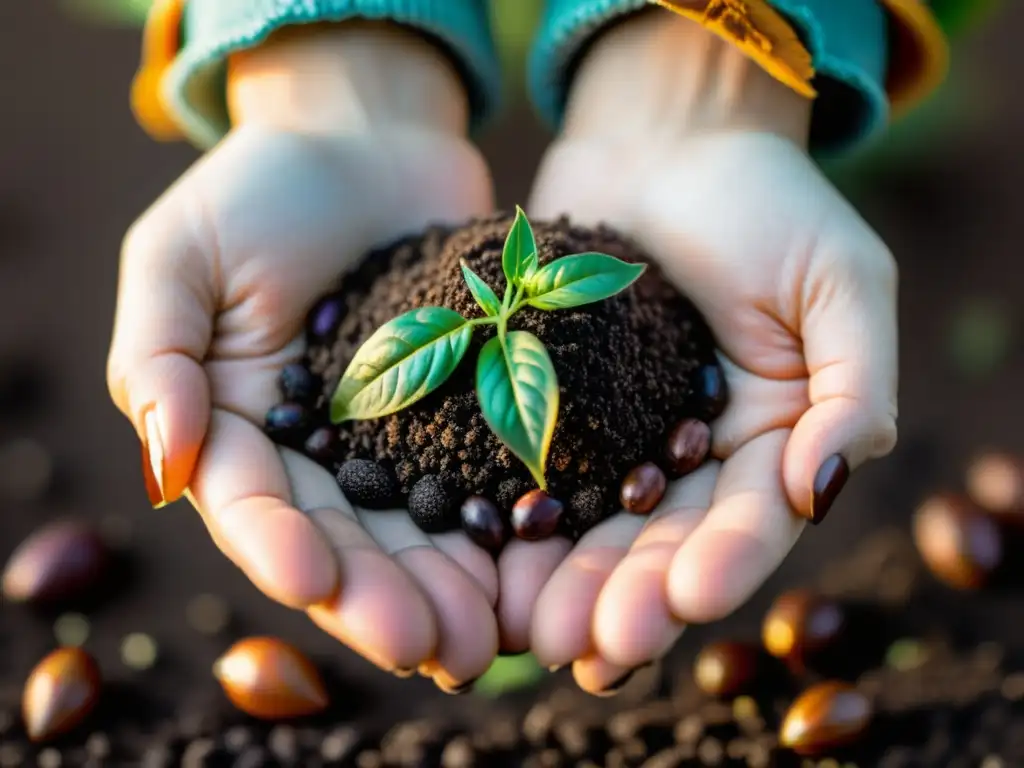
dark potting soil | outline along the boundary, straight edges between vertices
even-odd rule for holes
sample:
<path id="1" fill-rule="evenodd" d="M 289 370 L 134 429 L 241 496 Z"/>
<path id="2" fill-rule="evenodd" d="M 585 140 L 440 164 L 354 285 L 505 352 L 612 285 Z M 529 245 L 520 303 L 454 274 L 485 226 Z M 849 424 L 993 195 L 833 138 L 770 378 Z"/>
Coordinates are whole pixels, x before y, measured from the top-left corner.
<path id="1" fill-rule="evenodd" d="M 514 315 L 509 328 L 527 330 L 539 337 L 549 351 L 559 381 L 560 406 L 546 471 L 550 494 L 565 504 L 564 532 L 575 537 L 619 509 L 619 484 L 630 469 L 648 460 L 663 464 L 666 436 L 678 421 L 693 416 L 708 418 L 708 409 L 721 408 L 720 398 L 708 404 L 695 384 L 698 367 L 716 364 L 712 336 L 694 306 L 651 265 L 641 280 L 616 297 L 576 309 L 545 312 L 528 308 Z M 312 315 L 308 367 L 324 384 L 313 415 L 283 438 L 299 444 L 315 429 L 329 424 L 327 410 L 331 394 L 359 346 L 382 324 L 411 309 L 431 305 L 451 308 L 470 318 L 483 315 L 467 288 L 459 266 L 462 259 L 501 296 L 505 286 L 501 263 L 502 247 L 512 219 L 501 215 L 456 229 L 434 228 L 373 253 L 322 302 Z M 495 437 L 483 419 L 474 389 L 475 361 L 482 346 L 495 333 L 492 327 L 479 328 L 461 365 L 443 386 L 411 407 L 385 418 L 341 424 L 333 450 L 313 456 L 335 472 L 346 459 L 371 459 L 391 472 L 403 499 L 422 478 L 449 496 L 438 528 L 457 528 L 459 505 L 472 494 L 491 499 L 507 515 L 518 497 L 536 486 L 525 466 Z M 651 263 L 637 247 L 609 228 L 583 229 L 564 220 L 533 224 L 542 265 L 562 256 L 589 251 L 603 252 L 630 262 Z"/>

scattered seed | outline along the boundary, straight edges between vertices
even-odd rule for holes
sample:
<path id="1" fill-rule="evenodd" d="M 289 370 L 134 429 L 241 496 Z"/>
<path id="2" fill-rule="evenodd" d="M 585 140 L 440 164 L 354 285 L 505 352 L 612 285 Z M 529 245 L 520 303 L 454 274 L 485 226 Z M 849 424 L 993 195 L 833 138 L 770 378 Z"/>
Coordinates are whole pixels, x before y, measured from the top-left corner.
<path id="1" fill-rule="evenodd" d="M 901 639 L 892 644 L 887 651 L 885 661 L 887 665 L 899 671 L 905 672 L 922 667 L 928 658 L 928 649 L 921 641 L 914 639 Z"/>
<path id="2" fill-rule="evenodd" d="M 54 634 L 58 645 L 65 647 L 79 647 L 85 644 L 90 634 L 90 623 L 84 615 L 77 613 L 67 613 L 58 617 L 54 624 Z"/>
<path id="3" fill-rule="evenodd" d="M 307 438 L 303 449 L 305 454 L 318 462 L 327 463 L 333 460 L 339 444 L 337 432 L 333 427 L 319 427 Z"/>
<path id="4" fill-rule="evenodd" d="M 199 633 L 210 636 L 216 636 L 225 631 L 230 622 L 230 611 L 226 601 L 217 595 L 209 594 L 200 594 L 191 600 L 186 607 L 186 621 Z"/>
<path id="5" fill-rule="evenodd" d="M 712 422 L 725 411 L 728 401 L 728 386 L 722 369 L 716 362 L 703 365 L 696 373 L 694 384 L 694 393 L 701 402 L 701 418 L 707 422 Z"/>
<path id="6" fill-rule="evenodd" d="M 22 697 L 22 712 L 27 734 L 32 741 L 39 742 L 70 730 L 82 722 L 95 706 L 100 692 L 100 674 L 98 666 L 91 656 L 77 648 L 61 648 L 49 654 L 33 669 L 24 687 Z"/>
<path id="7" fill-rule="evenodd" d="M 285 366 L 280 373 L 278 380 L 278 386 L 284 400 L 308 405 L 316 398 L 319 382 L 307 367 L 299 363 L 293 363 Z"/>
<path id="8" fill-rule="evenodd" d="M 550 496 L 542 490 L 536 489 L 527 493 L 518 500 L 512 510 L 512 527 L 517 537 L 529 541 L 536 541 L 548 538 L 556 532 L 563 510 L 563 504 Z"/>
<path id="9" fill-rule="evenodd" d="M 837 641 L 846 623 L 844 611 L 836 601 L 808 590 L 801 589 L 786 592 L 779 596 L 766 614 L 762 629 L 762 640 L 765 648 L 772 656 L 792 662 L 802 664 L 811 656 L 826 649 Z"/>
<path id="10" fill-rule="evenodd" d="M 109 553 L 104 543 L 92 528 L 79 521 L 58 521 L 45 526 L 29 537 L 16 549 L 9 560 L 2 577 L 2 590 L 7 599 L 16 602 L 49 603 L 66 601 L 79 597 L 97 586 L 109 566 Z"/>
<path id="11" fill-rule="evenodd" d="M 626 510 L 635 514 L 647 514 L 654 510 L 664 497 L 667 485 L 665 475 L 659 467 L 651 462 L 647 462 L 636 467 L 628 473 L 622 484 L 620 492 L 620 501 Z"/>
<path id="12" fill-rule="evenodd" d="M 307 329 L 310 336 L 317 340 L 324 340 L 335 332 L 340 324 L 344 313 L 344 308 L 341 300 L 335 296 L 328 296 L 320 300 L 313 308 L 308 316 Z"/>
<path id="13" fill-rule="evenodd" d="M 323 710 L 328 704 L 327 693 L 319 673 L 311 662 L 295 648 L 281 640 L 269 637 L 252 637 L 240 641 L 231 647 L 214 665 L 214 673 L 231 702 L 242 711 L 255 717 L 269 720 L 286 719 L 312 714 Z"/>
<path id="14" fill-rule="evenodd" d="M 309 413 L 303 405 L 296 403 L 281 403 L 271 407 L 268 411 L 265 418 L 265 431 L 273 437 L 290 437 L 307 426 L 309 419 Z"/>
<path id="15" fill-rule="evenodd" d="M 0 497 L 18 501 L 27 501 L 39 498 L 48 490 L 53 476 L 53 462 L 49 451 L 37 441 L 29 438 L 21 438 L 0 446 Z"/>
<path id="16" fill-rule="evenodd" d="M 674 476 L 681 477 L 693 472 L 705 462 L 710 451 L 711 443 L 711 429 L 706 423 L 694 418 L 690 418 L 679 422 L 670 433 L 666 445 L 666 456 L 669 467 Z"/>
<path id="17" fill-rule="evenodd" d="M 969 502 L 966 498 L 951 494 L 939 494 L 928 499 L 916 510 L 913 523 L 914 540 L 922 559 L 935 576 L 952 587 L 960 589 L 977 589 L 987 584 L 1002 563 L 1004 555 L 1001 532 L 996 521 Z"/>
<path id="18" fill-rule="evenodd" d="M 706 645 L 697 656 L 694 666 L 694 676 L 698 686 L 706 693 L 713 696 L 727 697 L 734 696 L 751 684 L 756 676 L 758 648 L 748 643 L 723 641 Z"/>
<path id="19" fill-rule="evenodd" d="M 812 756 L 855 741 L 865 733 L 873 716 L 870 701 L 854 687 L 844 682 L 828 681 L 813 686 L 800 695 L 787 712 L 780 728 L 779 738 L 782 745 L 802 755 Z"/>
<path id="20" fill-rule="evenodd" d="M 150 669 L 156 662 L 158 654 L 157 644 L 152 637 L 143 633 L 131 633 L 124 638 L 121 644 L 120 652 L 122 661 L 126 666 L 138 670 Z"/>
<path id="21" fill-rule="evenodd" d="M 500 550 L 508 538 L 509 531 L 506 523 L 497 507 L 486 498 L 479 496 L 472 496 L 463 503 L 460 511 L 463 530 L 478 546 L 492 552 L 496 552 Z"/>
<path id="22" fill-rule="evenodd" d="M 352 459 L 342 464 L 337 473 L 337 480 L 344 495 L 354 505 L 368 509 L 385 509 L 392 505 L 397 492 L 397 488 L 391 474 L 382 466 L 376 462 L 363 459 Z"/>

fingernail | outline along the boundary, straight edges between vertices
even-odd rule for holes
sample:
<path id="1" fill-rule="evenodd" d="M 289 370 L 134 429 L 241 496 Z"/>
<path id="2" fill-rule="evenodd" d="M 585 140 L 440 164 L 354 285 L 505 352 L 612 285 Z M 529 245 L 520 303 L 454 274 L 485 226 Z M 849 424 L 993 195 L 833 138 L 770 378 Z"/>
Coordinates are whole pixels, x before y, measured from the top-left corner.
<path id="1" fill-rule="evenodd" d="M 473 678 L 473 679 L 466 681 L 455 686 L 446 686 L 438 682 L 436 684 L 440 690 L 450 695 L 461 695 L 467 693 L 472 689 L 478 678 Z"/>
<path id="2" fill-rule="evenodd" d="M 565 668 L 566 664 L 559 664 L 553 665 L 548 667 L 548 671 L 553 674 L 558 672 Z"/>
<path id="3" fill-rule="evenodd" d="M 637 670 L 637 668 L 629 671 L 620 677 L 614 680 L 597 693 L 598 696 L 610 696 L 620 691 L 633 677 Z"/>
<path id="4" fill-rule="evenodd" d="M 166 505 L 167 501 L 164 494 L 164 479 L 165 457 L 163 443 L 161 437 L 155 409 L 151 409 L 144 415 L 145 439 L 142 445 L 142 467 L 145 485 L 150 502 L 154 509 L 158 509 Z"/>
<path id="5" fill-rule="evenodd" d="M 820 523 L 826 516 L 849 478 L 850 472 L 849 466 L 845 458 L 839 454 L 834 454 L 824 461 L 815 476 L 813 482 L 810 515 L 810 522 L 815 525 Z"/>
<path id="6" fill-rule="evenodd" d="M 392 670 L 392 674 L 401 679 L 407 679 L 412 677 L 416 673 L 416 669 L 402 668 L 396 668 Z"/>

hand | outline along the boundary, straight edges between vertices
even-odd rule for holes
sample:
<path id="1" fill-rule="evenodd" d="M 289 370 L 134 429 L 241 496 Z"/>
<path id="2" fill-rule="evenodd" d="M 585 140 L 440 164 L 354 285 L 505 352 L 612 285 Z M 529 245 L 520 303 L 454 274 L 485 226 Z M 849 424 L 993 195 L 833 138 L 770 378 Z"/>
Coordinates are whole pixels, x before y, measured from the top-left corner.
<path id="1" fill-rule="evenodd" d="M 132 227 L 123 250 L 116 324 L 109 363 L 109 391 L 140 434 L 154 503 L 189 496 L 217 545 L 267 596 L 307 612 L 318 625 L 384 669 L 410 672 L 426 662 L 439 685 L 451 688 L 484 672 L 496 654 L 496 572 L 491 558 L 462 535 L 425 536 L 403 511 L 366 514 L 349 506 L 329 472 L 294 452 L 278 448 L 262 433 L 264 414 L 279 398 L 276 383 L 280 368 L 304 354 L 304 317 L 316 299 L 373 246 L 439 221 L 459 222 L 491 210 L 490 180 L 484 163 L 463 136 L 467 109 L 458 79 L 431 46 L 405 33 L 362 23 L 289 34 L 232 63 L 230 94 L 235 128 L 220 145 L 199 161 Z"/>
<path id="2" fill-rule="evenodd" d="M 539 219 L 567 212 L 581 223 L 607 222 L 633 236 L 701 310 L 716 335 L 732 403 L 714 425 L 713 461 L 670 487 L 661 507 L 647 519 L 622 513 L 591 530 L 569 551 L 568 542 L 513 543 L 500 558 L 501 630 L 506 643 L 528 644 L 544 665 L 573 664 L 577 681 L 589 691 L 602 691 L 636 667 L 666 654 L 688 622 L 706 622 L 725 616 L 747 600 L 789 552 L 808 520 L 824 517 L 846 479 L 846 470 L 892 450 L 896 436 L 896 269 L 887 248 L 821 174 L 805 152 L 810 107 L 724 43 L 706 39 L 702 28 L 665 13 L 626 23 L 601 42 L 578 76 L 565 133 L 543 162 L 530 212 Z M 531 584 L 517 586 L 512 574 L 533 573 Z"/>

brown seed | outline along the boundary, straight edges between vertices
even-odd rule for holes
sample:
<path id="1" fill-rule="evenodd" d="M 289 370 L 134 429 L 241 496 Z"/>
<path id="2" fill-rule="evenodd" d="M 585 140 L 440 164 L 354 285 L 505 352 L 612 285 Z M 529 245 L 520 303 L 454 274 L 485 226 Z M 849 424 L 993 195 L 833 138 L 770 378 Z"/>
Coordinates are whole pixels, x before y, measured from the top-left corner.
<path id="1" fill-rule="evenodd" d="M 270 637 L 251 637 L 238 642 L 215 662 L 213 672 L 228 697 L 237 708 L 254 717 L 271 720 L 301 717 L 321 711 L 328 705 L 328 696 L 321 677 L 314 665 L 298 650 L 281 640 Z"/>
<path id="2" fill-rule="evenodd" d="M 855 741 L 868 729 L 873 713 L 869 699 L 847 682 L 827 681 L 813 686 L 805 691 L 792 705 L 785 716 L 779 732 L 780 744 L 804 756 L 815 755 Z"/>
<path id="3" fill-rule="evenodd" d="M 99 669 L 93 658 L 79 648 L 60 648 L 47 655 L 32 671 L 24 687 L 22 698 L 22 711 L 27 734 L 33 742 L 43 741 L 72 729 L 83 721 L 95 706 L 100 694 L 101 681 Z"/>
<path id="4" fill-rule="evenodd" d="M 501 549 L 508 537 L 508 529 L 497 507 L 486 498 L 479 496 L 470 496 L 463 504 L 461 508 L 461 520 L 463 529 L 470 539 L 479 546 L 489 551 L 496 552 Z"/>
<path id="5" fill-rule="evenodd" d="M 98 534 L 90 527 L 79 521 L 60 521 L 44 527 L 26 539 L 13 553 L 3 573 L 2 586 L 4 597 L 15 602 L 61 602 L 79 597 L 95 586 L 103 575 L 109 561 L 108 550 Z"/>
<path id="6" fill-rule="evenodd" d="M 845 613 L 841 605 L 831 599 L 806 590 L 793 590 L 784 593 L 777 598 L 767 613 L 762 626 L 762 641 L 766 650 L 773 656 L 791 662 L 801 664 L 814 654 L 824 650 L 837 641 L 846 623 Z"/>
<path id="7" fill-rule="evenodd" d="M 553 535 L 556 531 L 564 508 L 561 502 L 553 498 L 541 489 L 535 489 L 523 495 L 515 504 L 512 510 L 512 527 L 517 537 L 529 541 L 543 540 Z"/>
<path id="8" fill-rule="evenodd" d="M 628 511 L 635 514 L 648 514 L 661 502 L 666 490 L 666 477 L 660 468 L 651 462 L 647 462 L 636 467 L 629 472 L 623 481 L 620 491 L 620 501 L 623 507 Z"/>
<path id="9" fill-rule="evenodd" d="M 698 686 L 707 694 L 720 697 L 731 697 L 745 690 L 754 680 L 757 668 L 758 648 L 749 643 L 724 641 L 710 644 L 704 647 L 696 658 L 694 666 L 694 676 Z"/>
<path id="10" fill-rule="evenodd" d="M 1002 453 L 988 453 L 977 457 L 968 468 L 966 481 L 968 493 L 972 500 L 988 511 L 1002 515 L 1024 518 L 1024 460 Z"/>
<path id="11" fill-rule="evenodd" d="M 989 583 L 1004 559 L 1004 540 L 997 521 L 985 513 L 964 497 L 952 494 L 939 494 L 928 499 L 917 508 L 913 522 L 913 534 L 915 543 L 924 562 L 935 576 L 948 585 L 958 589 L 978 589 Z"/>
<path id="12" fill-rule="evenodd" d="M 689 418 L 678 423 L 669 434 L 666 445 L 666 456 L 670 469 L 676 477 L 682 477 L 694 471 L 704 463 L 710 451 L 711 441 L 711 430 L 708 424 L 697 419 Z"/>

